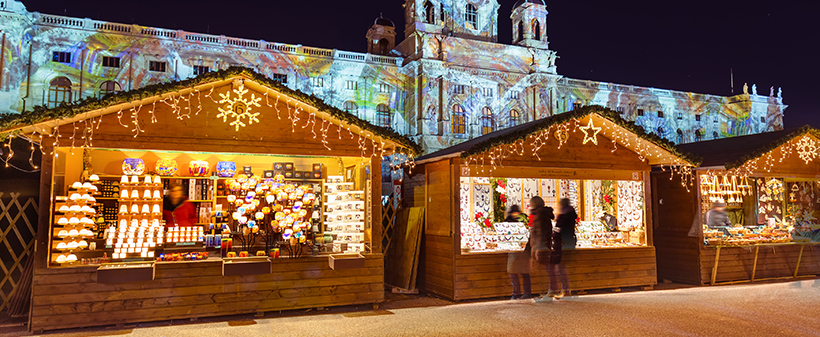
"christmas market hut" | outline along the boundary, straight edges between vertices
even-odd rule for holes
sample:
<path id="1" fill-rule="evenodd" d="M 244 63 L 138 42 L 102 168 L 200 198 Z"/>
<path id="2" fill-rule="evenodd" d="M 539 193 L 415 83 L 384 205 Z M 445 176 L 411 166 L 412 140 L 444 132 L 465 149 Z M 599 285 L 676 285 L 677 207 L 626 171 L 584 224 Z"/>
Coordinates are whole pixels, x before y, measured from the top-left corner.
<path id="1" fill-rule="evenodd" d="M 287 88 L 247 68 L 233 68 L 207 73 L 189 80 L 160 84 L 58 107 L 2 117 L 0 121 L 0 140 L 23 139 L 40 145 L 40 153 L 17 153 L 13 156 L 42 156 L 39 211 L 29 329 L 33 331 L 355 304 L 377 304 L 383 300 L 384 265 L 381 244 L 381 166 L 383 156 L 401 153 L 411 157 L 419 153 L 419 147 L 408 138 L 327 105 L 313 97 Z"/>
<path id="2" fill-rule="evenodd" d="M 657 248 L 659 278 L 699 285 L 758 281 L 767 279 L 804 277 L 820 274 L 820 197 L 820 131 L 809 126 L 801 128 L 685 144 L 679 147 L 684 150 L 702 156 L 703 164 L 695 170 L 696 186 L 686 189 L 666 172 L 653 172 L 659 223 L 653 235 Z"/>
<path id="3" fill-rule="evenodd" d="M 548 206 L 555 208 L 559 199 L 568 198 L 579 215 L 576 231 L 577 249 L 563 252 L 572 291 L 629 287 L 650 287 L 657 284 L 655 250 L 652 240 L 653 216 L 649 175 L 652 166 L 664 166 L 668 171 L 687 176 L 700 161 L 681 152 L 670 143 L 621 118 L 617 112 L 598 106 L 590 106 L 491 133 L 416 159 L 415 173 L 404 186 L 417 186 L 412 193 L 415 206 L 426 206 L 426 225 L 420 262 L 419 285 L 427 292 L 455 300 L 507 296 L 512 292 L 506 268 L 508 253 L 523 250 L 530 234 L 525 223 L 504 223 L 506 210 L 515 204 L 527 210 L 531 196 L 541 196 Z M 546 292 L 548 283 L 547 272 L 533 268 L 533 292 Z"/>

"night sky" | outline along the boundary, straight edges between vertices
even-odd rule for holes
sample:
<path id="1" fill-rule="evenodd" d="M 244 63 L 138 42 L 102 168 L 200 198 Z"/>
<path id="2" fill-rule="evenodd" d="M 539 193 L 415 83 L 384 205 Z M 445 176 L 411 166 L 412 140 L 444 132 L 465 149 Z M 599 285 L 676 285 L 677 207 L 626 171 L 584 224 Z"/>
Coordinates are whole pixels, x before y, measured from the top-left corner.
<path id="1" fill-rule="evenodd" d="M 783 87 L 784 103 L 790 105 L 785 114 L 785 128 L 795 128 L 809 123 L 820 128 L 820 106 L 814 99 L 820 92 L 820 58 L 817 53 L 820 30 L 816 16 L 820 9 L 813 1 L 591 1 L 547 1 L 549 13 L 547 31 L 551 49 L 558 51 L 558 73 L 567 77 L 730 96 L 730 69 L 734 70 L 734 93 L 740 93 L 744 82 L 757 84 L 759 94 L 768 95 L 770 86 Z M 147 0 L 107 3 L 89 0 L 62 2 L 50 0 L 23 0 L 29 11 L 144 25 L 245 38 L 362 52 L 366 50 L 364 34 L 380 12 L 396 23 L 399 36 L 403 37 L 404 18 L 401 0 L 224 1 L 190 0 L 159 1 Z M 511 43 L 511 23 L 509 17 L 514 0 L 500 0 L 499 43 Z"/>

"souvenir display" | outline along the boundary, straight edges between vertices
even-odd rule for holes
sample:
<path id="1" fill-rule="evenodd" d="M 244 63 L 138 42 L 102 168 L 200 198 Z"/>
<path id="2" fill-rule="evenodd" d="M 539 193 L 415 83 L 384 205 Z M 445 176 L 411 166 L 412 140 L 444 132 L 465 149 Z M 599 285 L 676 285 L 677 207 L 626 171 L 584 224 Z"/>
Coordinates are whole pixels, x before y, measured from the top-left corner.
<path id="1" fill-rule="evenodd" d="M 208 161 L 196 160 L 189 162 L 189 172 L 191 176 L 198 177 L 207 176 L 210 170 Z"/>
<path id="2" fill-rule="evenodd" d="M 345 182 L 343 176 L 328 176 L 325 186 L 324 220 L 325 228 L 324 233 L 331 235 L 322 239 L 324 243 L 330 245 L 333 252 L 357 253 L 366 251 L 364 244 L 365 238 L 364 232 L 366 228 L 365 209 L 364 191 L 354 190 L 354 182 Z M 316 199 L 315 195 L 304 195 L 301 200 L 306 201 Z"/>
<path id="3" fill-rule="evenodd" d="M 231 178 L 235 175 L 237 167 L 235 162 L 225 161 L 219 161 L 216 166 L 216 170 L 219 177 L 227 178 Z"/>
<path id="4" fill-rule="evenodd" d="M 139 158 L 128 158 L 122 161 L 122 170 L 124 175 L 142 175 L 145 170 L 145 164 L 143 160 Z"/>
<path id="5" fill-rule="evenodd" d="M 159 159 L 156 164 L 155 169 L 158 175 L 163 176 L 172 176 L 176 174 L 178 170 L 178 166 L 176 160 L 166 159 Z"/>
<path id="6" fill-rule="evenodd" d="M 461 248 L 463 252 L 479 252 L 490 251 L 501 252 L 522 250 L 529 238 L 526 223 L 505 223 L 506 210 L 513 205 L 518 205 L 525 213 L 533 196 L 540 196 L 557 215 L 559 198 L 568 198 L 578 214 L 580 221 L 576 226 L 577 248 L 629 247 L 646 245 L 646 235 L 644 219 L 643 181 L 584 180 L 460 177 L 460 188 Z"/>

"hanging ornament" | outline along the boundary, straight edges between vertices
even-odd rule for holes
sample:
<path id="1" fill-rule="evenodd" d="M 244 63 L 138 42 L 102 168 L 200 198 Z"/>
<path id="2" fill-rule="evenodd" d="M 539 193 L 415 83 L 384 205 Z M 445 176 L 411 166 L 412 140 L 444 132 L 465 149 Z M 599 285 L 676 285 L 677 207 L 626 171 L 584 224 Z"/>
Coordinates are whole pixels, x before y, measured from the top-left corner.
<path id="1" fill-rule="evenodd" d="M 590 119 L 588 125 L 579 127 L 580 130 L 584 132 L 584 137 L 583 144 L 586 144 L 591 141 L 596 145 L 598 144 L 597 139 L 597 134 L 601 131 L 602 127 L 595 127 L 591 118 Z"/>
<path id="2" fill-rule="evenodd" d="M 819 144 L 813 139 L 807 135 L 799 140 L 796 145 L 796 150 L 800 157 L 800 159 L 804 160 L 807 164 L 818 156 L 820 152 Z"/>

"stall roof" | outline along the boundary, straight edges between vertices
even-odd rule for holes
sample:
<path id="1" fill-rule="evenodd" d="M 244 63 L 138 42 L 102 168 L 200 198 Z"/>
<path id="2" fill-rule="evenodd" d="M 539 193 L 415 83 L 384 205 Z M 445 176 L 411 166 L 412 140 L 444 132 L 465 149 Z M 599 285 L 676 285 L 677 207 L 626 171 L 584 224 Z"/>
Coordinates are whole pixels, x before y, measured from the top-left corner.
<path id="1" fill-rule="evenodd" d="M 447 158 L 460 156 L 464 158 L 484 152 L 501 145 L 513 143 L 550 127 L 568 122 L 574 119 L 581 119 L 593 115 L 610 122 L 630 132 L 636 136 L 663 149 L 672 155 L 681 159 L 694 166 L 698 166 L 701 160 L 698 156 L 682 151 L 669 141 L 652 134 L 647 133 L 642 127 L 630 121 L 623 119 L 618 112 L 601 106 L 587 106 L 567 112 L 548 117 L 490 133 L 415 159 L 416 163 L 421 164 Z"/>
<path id="2" fill-rule="evenodd" d="M 88 97 L 80 101 L 49 109 L 39 105 L 32 110 L 17 114 L 3 114 L 0 118 L 0 140 L 5 139 L 12 135 L 23 133 L 41 132 L 47 122 L 49 128 L 59 125 L 69 124 L 76 121 L 111 113 L 113 106 L 117 106 L 119 111 L 130 108 L 127 105 L 157 97 L 192 90 L 199 90 L 202 86 L 220 82 L 229 83 L 234 79 L 241 78 L 291 97 L 297 101 L 313 107 L 340 122 L 356 126 L 362 130 L 392 142 L 405 149 L 413 155 L 421 155 L 421 147 L 409 138 L 390 129 L 374 125 L 369 122 L 329 105 L 314 96 L 287 87 L 258 73 L 254 69 L 243 67 L 231 67 L 226 70 L 206 73 L 187 80 L 149 85 L 139 89 L 109 94 L 101 98 Z"/>
<path id="3" fill-rule="evenodd" d="M 739 167 L 751 160 L 759 157 L 802 135 L 809 133 L 820 139 L 820 130 L 807 125 L 800 128 L 784 130 L 741 136 L 685 144 L 678 146 L 683 150 L 701 156 L 703 160 L 702 167 L 724 167 L 728 169 Z"/>

